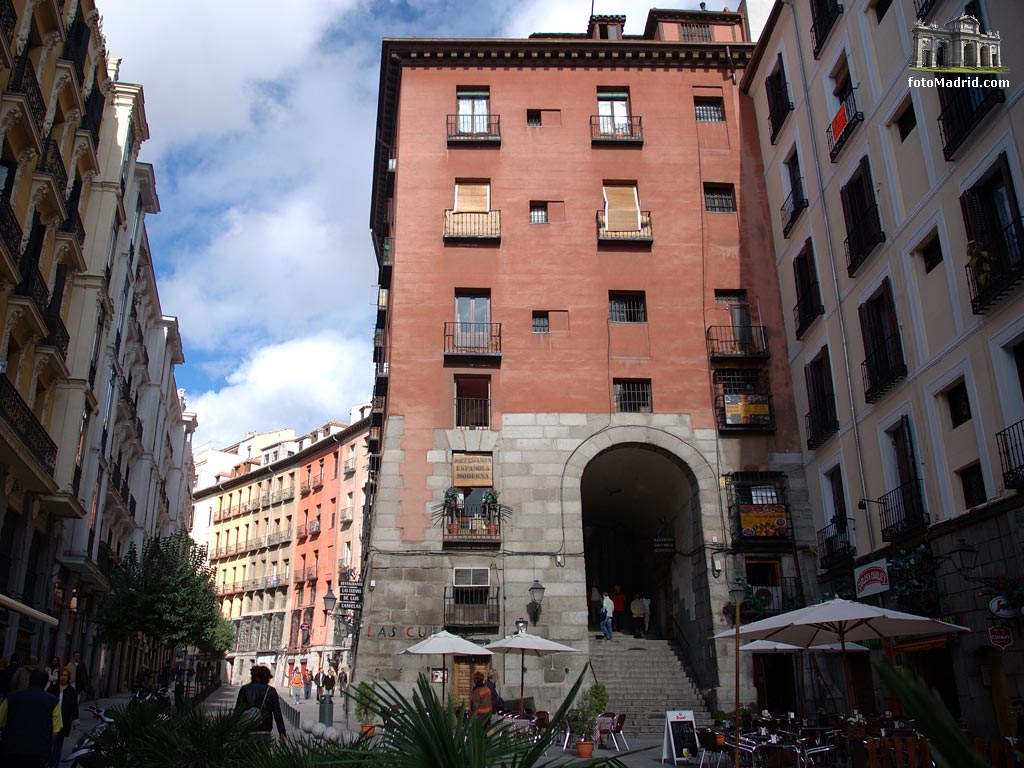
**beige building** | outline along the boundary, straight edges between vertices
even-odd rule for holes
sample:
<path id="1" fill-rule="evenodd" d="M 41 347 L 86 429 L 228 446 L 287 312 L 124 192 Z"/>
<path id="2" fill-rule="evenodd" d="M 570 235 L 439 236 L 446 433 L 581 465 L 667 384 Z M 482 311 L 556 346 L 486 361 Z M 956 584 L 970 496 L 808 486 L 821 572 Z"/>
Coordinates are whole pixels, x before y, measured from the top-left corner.
<path id="1" fill-rule="evenodd" d="M 822 593 L 842 592 L 918 613 L 952 617 L 975 631 L 958 639 L 892 644 L 888 655 L 925 675 L 951 709 L 980 734 L 1010 733 L 1009 699 L 1024 694 L 1024 670 L 1016 644 L 1002 651 L 988 628 L 1008 623 L 989 612 L 989 600 L 1001 594 L 1019 611 L 1024 536 L 1017 522 L 1024 508 L 1024 305 L 1024 239 L 1020 203 L 1024 185 L 1021 151 L 1024 114 L 1024 54 L 1009 46 L 1001 53 L 1009 81 L 956 88 L 920 78 L 931 73 L 912 72 L 915 22 L 938 23 L 968 15 L 984 33 L 1022 28 L 1024 9 L 1012 0 L 799 0 L 775 4 L 742 85 L 758 112 L 767 192 L 772 210 L 775 254 L 784 304 L 793 308 L 785 327 L 804 444 L 804 464 L 818 529 L 816 544 Z M 863 709 L 892 709 L 882 688 L 872 691 L 868 674 L 858 676 L 857 704 Z M 879 560 L 885 582 L 868 588 L 858 569 Z"/>

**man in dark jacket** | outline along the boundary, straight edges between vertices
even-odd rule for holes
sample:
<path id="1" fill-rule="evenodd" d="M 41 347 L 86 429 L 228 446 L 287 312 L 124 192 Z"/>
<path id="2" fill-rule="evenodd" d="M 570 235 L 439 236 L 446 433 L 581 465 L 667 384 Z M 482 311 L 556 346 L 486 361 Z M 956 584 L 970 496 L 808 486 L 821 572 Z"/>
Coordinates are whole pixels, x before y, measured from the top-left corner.
<path id="1" fill-rule="evenodd" d="M 285 738 L 286 732 L 278 694 L 275 688 L 269 685 L 271 674 L 268 668 L 257 664 L 250 669 L 251 682 L 243 686 L 239 691 L 235 709 L 244 710 L 252 708 L 259 709 L 261 713 L 261 720 L 253 730 L 253 735 L 268 740 L 275 722 L 281 739 Z"/>
<path id="2" fill-rule="evenodd" d="M 0 705 L 0 726 L 3 730 L 3 738 L 0 742 L 0 763 L 7 768 L 43 768 L 49 761 L 54 740 L 58 737 L 63 727 L 62 713 L 57 697 L 45 691 L 49 676 L 44 670 L 34 669 L 29 674 L 28 687 L 11 693 Z"/>

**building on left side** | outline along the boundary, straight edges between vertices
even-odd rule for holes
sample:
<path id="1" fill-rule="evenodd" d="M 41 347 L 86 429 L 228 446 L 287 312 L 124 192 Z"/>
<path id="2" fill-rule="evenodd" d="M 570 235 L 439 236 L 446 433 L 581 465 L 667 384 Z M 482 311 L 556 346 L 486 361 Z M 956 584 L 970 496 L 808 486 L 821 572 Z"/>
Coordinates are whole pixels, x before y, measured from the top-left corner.
<path id="1" fill-rule="evenodd" d="M 67 658 L 80 651 L 101 693 L 121 688 L 148 659 L 142 642 L 101 649 L 95 616 L 98 599 L 108 588 L 101 564 L 116 561 L 128 547 L 187 525 L 194 479 L 191 437 L 198 423 L 178 394 L 174 371 L 185 360 L 177 320 L 162 313 L 144 217 L 159 210 L 153 167 L 137 162 L 139 146 L 148 138 L 142 87 L 117 81 L 118 61 L 109 59 L 93 0 L 0 0 L 0 132 L 0 319 L 0 654 Z"/>

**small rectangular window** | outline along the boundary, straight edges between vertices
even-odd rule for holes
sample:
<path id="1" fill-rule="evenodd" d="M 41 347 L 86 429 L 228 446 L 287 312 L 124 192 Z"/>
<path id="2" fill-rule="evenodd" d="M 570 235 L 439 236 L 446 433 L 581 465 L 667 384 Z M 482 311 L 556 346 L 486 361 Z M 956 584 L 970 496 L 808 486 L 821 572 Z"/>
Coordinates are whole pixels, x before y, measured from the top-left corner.
<path id="1" fill-rule="evenodd" d="M 550 317 L 548 311 L 534 311 L 532 314 L 532 333 L 543 333 L 545 334 L 550 332 Z"/>
<path id="2" fill-rule="evenodd" d="M 969 398 L 965 383 L 962 380 L 950 389 L 946 391 L 945 395 L 949 410 L 952 428 L 955 428 L 964 423 L 971 420 L 972 416 Z"/>
<path id="3" fill-rule="evenodd" d="M 629 379 L 615 379 L 613 383 L 615 412 L 624 413 L 652 413 L 651 380 Z"/>
<path id="4" fill-rule="evenodd" d="M 542 117 L 541 110 L 537 109 L 528 109 L 526 115 L 526 123 L 528 127 L 542 127 Z"/>
<path id="5" fill-rule="evenodd" d="M 644 293 L 624 293 L 610 292 L 609 296 L 610 314 L 610 320 L 614 323 L 646 323 L 647 319 Z"/>
<path id="6" fill-rule="evenodd" d="M 712 213 L 736 213 L 736 205 L 733 185 L 713 184 L 704 184 L 705 207 L 707 212 Z"/>
<path id="7" fill-rule="evenodd" d="M 937 267 L 943 260 L 943 255 L 940 241 L 938 235 L 934 235 L 920 250 L 923 261 L 925 272 L 929 273 Z"/>
<path id="8" fill-rule="evenodd" d="M 548 203 L 544 201 L 530 201 L 530 224 L 547 224 L 549 220 L 548 215 Z"/>
<path id="9" fill-rule="evenodd" d="M 896 124 L 901 142 L 905 141 L 911 132 L 916 126 L 916 115 L 912 102 L 908 102 L 906 106 L 896 119 Z"/>
<path id="10" fill-rule="evenodd" d="M 976 463 L 962 469 L 958 473 L 962 488 L 965 506 L 967 510 L 985 503 L 987 499 L 982 469 L 980 463 Z"/>
<path id="11" fill-rule="evenodd" d="M 696 118 L 698 122 L 725 122 L 724 107 L 724 103 L 722 98 L 698 97 L 694 99 Z"/>

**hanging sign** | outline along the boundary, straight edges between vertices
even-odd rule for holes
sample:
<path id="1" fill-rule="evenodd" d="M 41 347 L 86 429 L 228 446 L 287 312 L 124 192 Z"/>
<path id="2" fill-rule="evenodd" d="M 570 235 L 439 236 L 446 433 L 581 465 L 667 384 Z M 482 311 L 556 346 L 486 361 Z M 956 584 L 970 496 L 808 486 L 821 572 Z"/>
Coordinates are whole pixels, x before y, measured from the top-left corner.
<path id="1" fill-rule="evenodd" d="M 886 560 L 880 559 L 854 569 L 856 592 L 858 598 L 885 592 L 889 590 L 889 577 Z"/>
<path id="2" fill-rule="evenodd" d="M 988 607 L 991 614 L 999 618 L 1013 618 L 1017 616 L 1018 610 L 1012 606 L 1004 595 L 998 595 L 989 602 Z"/>
<path id="3" fill-rule="evenodd" d="M 459 488 L 464 487 L 493 487 L 493 458 L 492 454 L 476 453 L 452 453 L 452 486 Z"/>
<path id="4" fill-rule="evenodd" d="M 1010 627 L 1000 626 L 993 626 L 988 628 L 989 641 L 995 646 L 1004 649 L 1013 643 Z"/>

